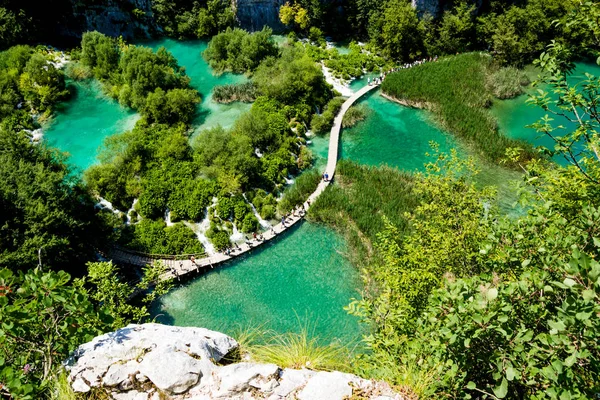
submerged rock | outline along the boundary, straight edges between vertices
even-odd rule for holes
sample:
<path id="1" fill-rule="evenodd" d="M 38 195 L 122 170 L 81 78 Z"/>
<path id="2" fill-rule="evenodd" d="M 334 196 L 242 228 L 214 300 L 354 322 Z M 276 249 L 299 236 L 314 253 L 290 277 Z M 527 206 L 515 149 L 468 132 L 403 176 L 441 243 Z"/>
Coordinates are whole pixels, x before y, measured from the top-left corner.
<path id="1" fill-rule="evenodd" d="M 340 372 L 319 372 L 306 369 L 298 370 L 281 368 L 276 365 L 247 362 L 219 365 L 225 356 L 238 348 L 238 344 L 233 338 L 221 333 L 201 328 L 177 327 L 151 323 L 140 325 L 132 325 L 98 337 L 79 347 L 65 363 L 70 372 L 69 381 L 76 392 L 87 392 L 94 388 L 103 388 L 114 400 L 179 399 L 203 400 L 214 399 L 259 399 L 340 400 L 355 396 L 365 399 L 403 400 L 402 396 L 396 393 L 384 382 L 363 379 L 354 375 Z"/>

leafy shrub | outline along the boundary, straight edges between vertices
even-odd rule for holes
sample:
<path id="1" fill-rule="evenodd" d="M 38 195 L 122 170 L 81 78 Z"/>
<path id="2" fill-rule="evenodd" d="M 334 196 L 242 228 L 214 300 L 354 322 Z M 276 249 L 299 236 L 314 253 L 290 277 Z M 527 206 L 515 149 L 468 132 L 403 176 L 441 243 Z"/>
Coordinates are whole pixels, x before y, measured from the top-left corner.
<path id="1" fill-rule="evenodd" d="M 214 233 L 210 239 L 212 243 L 217 251 L 222 251 L 231 246 L 230 238 L 228 233 L 225 231 L 219 231 L 215 233 Z"/>
<path id="2" fill-rule="evenodd" d="M 144 219 L 141 222 L 127 227 L 127 233 L 123 235 L 123 239 L 122 243 L 126 246 L 139 251 L 155 254 L 169 255 L 180 254 L 196 254 L 203 253 L 204 249 L 193 231 L 185 225 L 180 223 L 167 227 L 164 221 L 155 221 Z"/>
<path id="3" fill-rule="evenodd" d="M 259 224 L 258 220 L 253 214 L 249 213 L 245 215 L 241 228 L 242 233 L 248 233 L 255 232 L 258 230 Z"/>
<path id="4" fill-rule="evenodd" d="M 276 55 L 278 50 L 276 45 L 271 36 L 272 32 L 270 28 L 264 27 L 261 31 L 250 33 L 238 28 L 233 29 L 229 28 L 224 32 L 218 34 L 212 38 L 203 54 L 204 57 L 212 68 L 219 73 L 226 71 L 241 73 L 254 71 L 263 59 Z"/>
<path id="5" fill-rule="evenodd" d="M 184 69 L 179 66 L 176 59 L 163 46 L 155 52 L 149 48 L 141 46 L 127 45 L 118 46 L 116 40 L 97 32 L 85 32 L 82 39 L 81 63 L 92 69 L 95 76 L 103 81 L 109 94 L 125 106 L 136 109 L 153 121 L 165 123 L 189 122 L 195 113 L 195 106 L 200 100 L 199 94 L 189 86 L 190 79 L 185 74 Z"/>
<path id="6" fill-rule="evenodd" d="M 316 133 L 321 134 L 326 133 L 330 130 L 333 125 L 335 118 L 342 106 L 345 101 L 345 99 L 341 97 L 335 97 L 328 102 L 324 109 L 322 114 L 316 114 L 312 117 L 311 124 L 311 129 Z"/>

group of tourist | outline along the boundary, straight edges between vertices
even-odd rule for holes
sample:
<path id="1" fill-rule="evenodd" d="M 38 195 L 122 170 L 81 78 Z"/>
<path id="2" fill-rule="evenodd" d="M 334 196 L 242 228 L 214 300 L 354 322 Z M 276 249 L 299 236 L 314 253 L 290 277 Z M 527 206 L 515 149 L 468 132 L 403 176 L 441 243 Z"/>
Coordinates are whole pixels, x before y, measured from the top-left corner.
<path id="1" fill-rule="evenodd" d="M 379 77 L 372 78 L 368 78 L 368 86 L 374 85 L 378 85 L 382 83 L 387 74 L 394 72 L 397 72 L 402 69 L 406 69 L 411 68 L 415 66 L 421 65 L 427 62 L 433 62 L 438 60 L 438 56 L 434 56 L 436 57 L 432 57 L 421 59 L 422 60 L 417 60 L 411 63 L 406 63 L 400 66 L 381 73 Z"/>

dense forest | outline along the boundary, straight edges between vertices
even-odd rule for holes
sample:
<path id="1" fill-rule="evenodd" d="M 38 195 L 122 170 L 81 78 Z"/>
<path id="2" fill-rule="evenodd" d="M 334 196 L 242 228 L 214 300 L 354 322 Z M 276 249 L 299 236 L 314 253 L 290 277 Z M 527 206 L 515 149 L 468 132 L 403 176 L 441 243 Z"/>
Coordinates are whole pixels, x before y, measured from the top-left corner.
<path id="1" fill-rule="evenodd" d="M 327 133 L 344 101 L 324 78 L 322 65 L 343 81 L 368 73 L 387 73 L 380 90 L 391 99 L 428 109 L 435 121 L 469 150 L 470 158 L 440 153 L 435 145 L 425 172 L 413 174 L 386 167 L 367 167 L 347 161 L 339 162 L 335 182 L 314 202 L 307 219 L 333 227 L 347 239 L 349 259 L 361 270 L 365 290 L 346 309 L 369 326 L 360 355 L 337 350 L 323 369 L 338 367 L 365 377 L 384 379 L 411 398 L 590 399 L 600 393 L 600 115 L 598 111 L 600 78 L 588 75 L 575 85 L 569 79 L 577 60 L 600 62 L 600 3 L 569 0 L 485 1 L 450 1 L 434 16 L 416 9 L 406 0 L 349 0 L 342 3 L 292 0 L 277 11 L 286 39 L 278 45 L 269 26 L 253 33 L 240 28 L 228 1 L 151 1 L 151 10 L 139 10 L 127 2 L 115 2 L 150 33 L 181 39 L 210 39 L 203 56 L 215 73 L 245 73 L 249 83 L 215 88 L 217 102 L 248 101 L 252 106 L 229 128 L 215 127 L 191 137 L 197 106 L 203 100 L 176 58 L 163 47 L 155 50 L 104 32 L 70 30 L 78 44 L 64 49 L 71 58 L 66 68 L 60 68 L 61 53 L 48 45 L 64 45 L 66 32 L 55 29 L 78 9 L 107 7 L 108 1 L 53 1 L 47 13 L 34 2 L 0 1 L 0 173 L 0 323 L 0 396 L 10 399 L 65 398 L 63 361 L 74 348 L 99 334 L 148 319 L 151 302 L 168 291 L 173 282 L 158 279 L 167 271 L 161 264 L 134 271 L 97 258 L 114 245 L 155 254 L 200 254 L 205 250 L 188 225 L 209 217 L 207 236 L 218 252 L 231 247 L 231 233 L 259 231 L 258 215 L 266 220 L 278 218 L 302 203 L 322 179 L 307 145 L 307 132 Z M 134 128 L 106 139 L 97 163 L 79 176 L 58 150 L 32 140 L 32 131 L 39 128 L 70 95 L 65 80 L 98 80 L 106 96 L 141 115 Z M 519 96 L 531 82 L 521 68 L 532 64 L 538 75 L 528 102 L 549 114 L 531 127 L 554 140 L 554 148 L 539 148 L 503 136 L 488 109 L 493 100 Z M 486 163 L 520 172 L 519 213 L 508 215 L 497 208 L 498 190 L 478 184 L 478 168 Z M 347 55 L 328 48 L 326 36 L 350 41 Z M 359 106 L 350 112 L 345 127 L 366 117 Z M 110 201 L 120 213 L 96 207 L 100 198 Z M 397 67 L 422 59 L 438 60 L 406 69 Z M 567 164 L 559 167 L 550 157 L 561 156 Z M 295 185 L 287 186 L 288 177 L 296 177 Z"/>

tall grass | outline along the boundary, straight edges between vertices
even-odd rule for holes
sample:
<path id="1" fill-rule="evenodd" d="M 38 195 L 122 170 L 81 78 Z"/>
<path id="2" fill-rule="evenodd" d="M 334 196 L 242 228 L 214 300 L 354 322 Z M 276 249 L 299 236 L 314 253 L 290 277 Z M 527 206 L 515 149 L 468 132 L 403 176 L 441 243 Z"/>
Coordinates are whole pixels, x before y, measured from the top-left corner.
<path id="1" fill-rule="evenodd" d="M 256 328 L 247 328 L 234 336 L 240 345 L 239 355 L 240 359 L 250 359 L 255 362 L 276 364 L 283 368 L 308 368 L 314 370 L 330 371 L 335 370 L 349 372 L 353 372 L 353 349 L 351 344 L 344 344 L 334 341 L 327 343 L 315 334 L 313 327 L 307 322 L 302 324 L 299 332 L 278 333 L 271 330 L 265 330 L 260 327 Z"/>
<path id="2" fill-rule="evenodd" d="M 49 400 L 110 400 L 112 397 L 108 395 L 105 391 L 99 388 L 93 388 L 89 393 L 76 393 L 71 386 L 68 380 L 68 374 L 66 370 L 62 370 L 57 372 L 57 373 L 53 380 L 48 393 L 45 397 Z"/>
<path id="3" fill-rule="evenodd" d="M 321 179 L 321 174 L 316 169 L 312 169 L 301 174 L 295 181 L 293 185 L 286 189 L 281 200 L 278 204 L 278 209 L 279 213 L 285 213 L 290 211 L 295 207 L 305 202 L 310 194 L 312 194 L 317 187 Z"/>
<path id="4" fill-rule="evenodd" d="M 532 146 L 525 142 L 508 138 L 499 132 L 496 120 L 489 111 L 493 96 L 492 90 L 486 83 L 488 74 L 493 71 L 491 56 L 481 53 L 468 53 L 442 59 L 434 63 L 428 63 L 415 67 L 398 71 L 387 76 L 382 85 L 382 91 L 390 96 L 412 102 L 430 105 L 432 112 L 436 115 L 443 127 L 474 147 L 485 158 L 494 162 L 499 162 L 504 158 L 506 149 L 510 147 L 519 147 L 524 149 L 523 158 L 527 159 L 535 157 Z"/>
<path id="5" fill-rule="evenodd" d="M 512 98 L 524 93 L 524 87 L 530 83 L 530 81 L 527 75 L 524 71 L 514 67 L 505 67 L 495 70 L 490 70 L 486 77 L 486 84 L 488 88 L 497 99 L 507 99 Z"/>
<path id="6" fill-rule="evenodd" d="M 342 121 L 342 127 L 347 128 L 351 127 L 355 125 L 359 122 L 367 118 L 368 108 L 364 104 L 360 104 L 350 107 L 345 114 Z"/>
<path id="7" fill-rule="evenodd" d="M 252 81 L 240 84 L 234 84 L 218 85 L 213 88 L 213 100 L 218 103 L 224 103 L 226 104 L 237 101 L 246 102 L 253 102 L 259 94 L 256 86 Z"/>
<path id="8" fill-rule="evenodd" d="M 414 209 L 419 202 L 419 198 L 412 192 L 413 184 L 415 178 L 411 175 L 389 167 L 373 167 L 356 164 L 347 160 L 340 160 L 337 165 L 336 176 L 336 184 L 329 187 L 312 205 L 308 216 L 311 221 L 326 223 L 344 234 L 351 250 L 350 255 L 355 265 L 364 265 L 373 253 L 372 249 L 378 233 L 384 228 L 383 216 L 385 216 L 402 231 L 408 229 L 407 222 L 404 214 Z"/>

